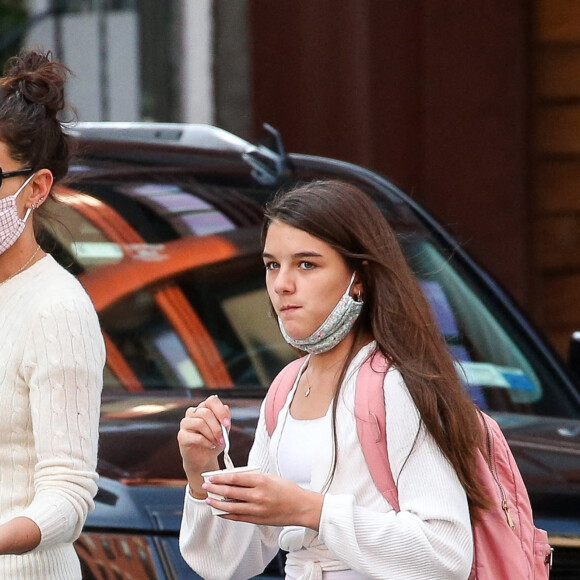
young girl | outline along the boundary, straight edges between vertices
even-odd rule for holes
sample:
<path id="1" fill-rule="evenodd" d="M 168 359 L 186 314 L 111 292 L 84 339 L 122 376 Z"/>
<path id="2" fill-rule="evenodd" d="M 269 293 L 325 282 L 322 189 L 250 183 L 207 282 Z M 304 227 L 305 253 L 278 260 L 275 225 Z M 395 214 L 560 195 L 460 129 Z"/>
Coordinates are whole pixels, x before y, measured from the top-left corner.
<path id="1" fill-rule="evenodd" d="M 367 578 L 407 580 L 465 580 L 470 574 L 473 552 L 470 518 L 488 506 L 488 499 L 474 475 L 481 428 L 476 410 L 460 384 L 454 366 L 425 299 L 404 258 L 393 232 L 376 205 L 358 188 L 339 181 L 309 183 L 277 197 L 266 210 L 262 241 L 268 294 L 285 340 L 308 355 L 269 438 L 262 408 L 248 464 L 261 466 L 262 474 L 222 474 L 204 484 L 201 472 L 217 469 L 217 455 L 224 449 L 220 425 L 230 426 L 230 411 L 215 395 L 186 412 L 178 437 L 188 482 L 180 540 L 182 554 L 191 567 L 205 579 L 248 578 L 262 571 L 279 547 L 288 552 L 285 578 L 352 580 Z M 357 436 L 354 401 L 357 372 L 365 358 L 383 355 L 391 365 L 384 379 L 388 453 L 401 509 L 397 513 L 374 485 Z M 207 498 L 208 490 L 239 502 L 222 502 Z M 229 511 L 229 515 L 213 517 L 210 505 Z"/>
<path id="2" fill-rule="evenodd" d="M 72 543 L 80 533 L 97 491 L 96 463 L 100 401 L 105 351 L 96 313 L 87 295 L 77 280 L 41 249 L 34 231 L 39 209 L 52 194 L 52 183 L 66 175 L 71 151 L 70 138 L 63 132 L 57 114 L 64 108 L 64 87 L 67 71 L 63 65 L 36 51 L 27 51 L 9 61 L 0 82 L 0 495 L 0 578 L 8 580 L 69 580 L 81 578 L 81 568 Z"/>

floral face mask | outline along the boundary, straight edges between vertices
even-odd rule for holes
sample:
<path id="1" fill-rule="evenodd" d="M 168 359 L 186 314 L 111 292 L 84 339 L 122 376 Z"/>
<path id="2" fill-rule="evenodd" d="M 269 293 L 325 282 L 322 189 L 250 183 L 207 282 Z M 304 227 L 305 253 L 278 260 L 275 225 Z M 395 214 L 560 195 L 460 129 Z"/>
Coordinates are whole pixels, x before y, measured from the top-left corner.
<path id="1" fill-rule="evenodd" d="M 332 349 L 344 339 L 353 327 L 360 314 L 364 303 L 362 300 L 357 301 L 351 297 L 350 292 L 355 276 L 354 272 L 345 292 L 328 316 L 318 329 L 308 337 L 301 339 L 293 339 L 286 332 L 280 318 L 278 318 L 279 326 L 284 339 L 292 346 L 300 350 L 313 354 L 318 354 L 326 352 Z"/>

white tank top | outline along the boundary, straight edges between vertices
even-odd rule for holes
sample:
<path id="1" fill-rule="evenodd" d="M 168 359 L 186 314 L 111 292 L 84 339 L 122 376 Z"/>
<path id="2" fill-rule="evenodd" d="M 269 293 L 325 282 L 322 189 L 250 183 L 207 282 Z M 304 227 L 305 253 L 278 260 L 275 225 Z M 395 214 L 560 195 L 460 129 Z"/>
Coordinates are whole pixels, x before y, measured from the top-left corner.
<path id="1" fill-rule="evenodd" d="M 278 467 L 281 476 L 295 483 L 304 489 L 310 490 L 311 475 L 314 458 L 322 454 L 332 454 L 332 434 L 331 423 L 332 403 L 325 416 L 314 419 L 295 419 L 289 412 L 284 423 L 278 449 Z"/>

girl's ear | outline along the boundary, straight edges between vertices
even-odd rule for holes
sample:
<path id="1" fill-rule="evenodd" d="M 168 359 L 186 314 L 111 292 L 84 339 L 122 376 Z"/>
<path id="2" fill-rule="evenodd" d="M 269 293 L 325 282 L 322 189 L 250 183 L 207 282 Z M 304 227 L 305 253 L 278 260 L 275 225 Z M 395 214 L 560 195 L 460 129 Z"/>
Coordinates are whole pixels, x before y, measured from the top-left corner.
<path id="1" fill-rule="evenodd" d="M 32 191 L 29 197 L 29 201 L 34 209 L 37 209 L 47 198 L 50 192 L 53 182 L 53 176 L 50 170 L 46 169 L 40 169 L 35 175 L 31 183 L 32 187 Z"/>
<path id="2" fill-rule="evenodd" d="M 352 295 L 356 300 L 361 301 L 363 298 L 363 284 L 357 272 L 354 282 L 352 286 Z"/>
<path id="3" fill-rule="evenodd" d="M 355 291 L 354 295 L 357 297 L 357 300 L 364 300 L 364 287 L 359 273 L 357 271 L 356 275 L 355 280 L 353 287 Z M 362 266 L 364 267 L 369 265 L 368 260 L 362 260 Z"/>

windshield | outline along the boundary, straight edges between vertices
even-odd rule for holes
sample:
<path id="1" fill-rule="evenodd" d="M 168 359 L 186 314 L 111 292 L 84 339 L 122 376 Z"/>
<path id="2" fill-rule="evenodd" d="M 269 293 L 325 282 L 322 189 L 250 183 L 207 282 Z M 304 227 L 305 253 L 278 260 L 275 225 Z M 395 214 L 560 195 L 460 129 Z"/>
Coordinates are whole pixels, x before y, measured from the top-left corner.
<path id="1" fill-rule="evenodd" d="M 57 259 L 77 275 L 96 305 L 106 340 L 108 356 L 104 392 L 185 391 L 231 389 L 247 393 L 264 392 L 278 371 L 297 355 L 282 339 L 267 300 L 259 241 L 262 207 L 274 190 L 213 182 L 207 176 L 203 181 L 185 173 L 162 181 L 152 172 L 150 182 L 141 172 L 137 178 L 78 181 L 73 189 L 61 190 L 61 203 L 51 208 L 59 217 L 48 230 Z M 402 247 L 433 310 L 441 333 L 445 337 L 462 383 L 482 409 L 544 415 L 570 416 L 576 413 L 565 389 L 554 383 L 553 374 L 538 357 L 516 321 L 498 306 L 489 288 L 473 276 L 453 257 L 453 248 L 442 247 L 404 204 L 394 205 L 382 200 L 380 206 L 400 237 Z"/>

